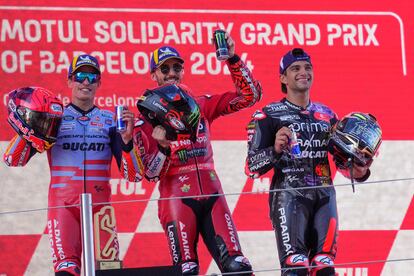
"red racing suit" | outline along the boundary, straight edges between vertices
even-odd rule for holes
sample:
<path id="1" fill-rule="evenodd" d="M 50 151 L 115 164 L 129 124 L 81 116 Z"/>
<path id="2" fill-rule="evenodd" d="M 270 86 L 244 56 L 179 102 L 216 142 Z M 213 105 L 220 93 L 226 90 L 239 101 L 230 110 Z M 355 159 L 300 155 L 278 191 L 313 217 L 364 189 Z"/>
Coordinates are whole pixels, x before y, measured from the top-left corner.
<path id="1" fill-rule="evenodd" d="M 62 206 L 59 208 L 49 208 L 47 226 L 55 272 L 65 271 L 75 275 L 80 275 L 82 247 L 80 221 L 80 204 L 80 193 L 92 193 L 92 203 L 108 203 L 93 206 L 94 221 L 99 220 L 99 225 L 95 225 L 95 234 L 99 232 L 100 251 L 99 255 L 95 253 L 97 259 L 119 260 L 119 246 L 117 236 L 113 209 L 109 204 L 111 193 L 109 182 L 111 170 L 111 161 L 113 155 L 124 177 L 132 181 L 140 179 L 140 160 L 132 142 L 125 146 L 120 135 L 116 131 L 114 116 L 112 112 L 94 107 L 86 113 L 72 104 L 65 107 L 62 120 L 57 137 L 57 141 L 47 153 L 51 177 L 48 198 L 48 207 Z M 38 152 L 17 134 L 11 141 L 4 155 L 4 161 L 9 166 L 24 166 Z M 128 166 L 136 168 L 133 172 L 127 170 Z"/>
<path id="2" fill-rule="evenodd" d="M 152 127 L 148 122 L 140 121 L 135 140 L 146 167 L 146 178 L 160 180 L 159 188 L 161 200 L 158 201 L 159 208 L 158 215 L 168 240 L 170 251 L 174 265 L 182 265 L 184 274 L 198 265 L 197 248 L 199 233 L 222 272 L 242 271 L 238 268 L 233 268 L 235 258 L 248 264 L 247 259 L 243 257 L 237 233 L 226 200 L 224 196 L 213 196 L 224 193 L 214 167 L 213 154 L 210 139 L 210 127 L 212 122 L 220 116 L 230 114 L 251 106 L 261 98 L 261 88 L 259 82 L 253 79 L 251 73 L 237 55 L 227 61 L 237 92 L 229 92 L 219 95 L 197 97 L 196 100 L 200 107 L 201 117 L 197 139 L 194 143 L 189 140 L 173 141 L 168 150 L 162 150 L 155 141 L 149 137 L 152 132 Z M 203 196 L 191 198 L 166 199 L 172 197 L 188 197 L 190 196 Z M 189 268 L 185 266 L 192 262 Z"/>

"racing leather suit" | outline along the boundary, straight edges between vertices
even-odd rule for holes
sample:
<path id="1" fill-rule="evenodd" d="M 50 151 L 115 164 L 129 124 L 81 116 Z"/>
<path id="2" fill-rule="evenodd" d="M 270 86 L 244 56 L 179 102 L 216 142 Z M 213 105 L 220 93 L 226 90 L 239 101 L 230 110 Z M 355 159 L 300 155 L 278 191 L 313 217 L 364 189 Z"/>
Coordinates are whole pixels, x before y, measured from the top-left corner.
<path id="1" fill-rule="evenodd" d="M 74 275 L 80 275 L 82 246 L 80 222 L 80 193 L 92 193 L 92 203 L 110 202 L 111 191 L 109 183 L 111 171 L 111 160 L 114 155 L 118 166 L 125 177 L 132 181 L 140 179 L 138 163 L 141 163 L 132 142 L 127 145 L 124 144 L 120 135 L 116 130 L 114 116 L 112 112 L 94 107 L 86 113 L 72 104 L 65 107 L 62 120 L 57 137 L 57 142 L 47 152 L 51 176 L 48 198 L 48 214 L 47 229 L 51 246 L 54 269 L 56 273 L 64 271 Z M 95 242 L 98 232 L 101 250 L 100 256 L 95 254 L 97 259 L 104 260 L 119 260 L 119 247 L 116 230 L 113 208 L 109 204 L 93 205 L 94 220 L 100 219 L 99 225 L 95 225 Z M 11 141 L 4 155 L 4 160 L 8 166 L 24 166 L 37 151 L 17 134 Z M 128 164 L 136 168 L 131 175 L 128 175 Z M 60 208 L 52 208 L 50 207 L 63 206 Z"/>
<path id="2" fill-rule="evenodd" d="M 172 141 L 170 147 L 166 150 L 157 145 L 154 139 L 148 138 L 152 132 L 152 126 L 143 119 L 139 122 L 135 141 L 145 164 L 147 179 L 160 180 L 159 187 L 161 200 L 158 201 L 159 210 L 158 215 L 168 240 L 170 251 L 174 265 L 181 265 L 184 275 L 198 275 L 198 265 L 197 246 L 199 234 L 201 234 L 208 249 L 222 272 L 250 271 L 251 267 L 247 259 L 243 257 L 236 230 L 226 200 L 224 196 L 213 196 L 224 193 L 214 167 L 213 154 L 210 139 L 210 127 L 212 122 L 220 116 L 230 114 L 251 106 L 261 98 L 261 88 L 259 82 L 253 79 L 251 73 L 237 55 L 227 61 L 237 92 L 229 92 L 219 95 L 195 97 L 200 108 L 201 118 L 197 139 L 194 143 L 189 140 Z M 187 197 L 189 196 L 201 196 L 196 198 L 164 199 L 172 197 Z"/>
<path id="3" fill-rule="evenodd" d="M 255 113 L 252 120 L 247 126 L 248 138 L 248 154 L 246 162 L 246 174 L 254 178 L 264 174 L 273 168 L 274 172 L 271 184 L 271 189 L 277 189 L 306 188 L 314 186 L 323 186 L 326 188 L 290 190 L 271 192 L 269 196 L 270 214 L 277 241 L 280 262 L 282 269 L 293 267 L 304 267 L 310 264 L 326 264 L 333 263 L 336 253 L 338 229 L 338 220 L 335 191 L 332 185 L 332 180 L 328 157 L 328 142 L 332 126 L 338 121 L 336 114 L 327 107 L 318 103 L 310 103 L 305 109 L 290 103 L 286 98 L 278 102 L 271 103 Z M 288 150 L 278 154 L 274 150 L 276 132 L 284 126 L 289 127 L 297 134 L 297 141 L 300 147 L 301 155 L 295 158 Z M 283 275 L 307 275 L 307 269 L 300 270 L 284 270 Z M 334 275 L 334 269 L 330 267 L 327 275 Z"/>

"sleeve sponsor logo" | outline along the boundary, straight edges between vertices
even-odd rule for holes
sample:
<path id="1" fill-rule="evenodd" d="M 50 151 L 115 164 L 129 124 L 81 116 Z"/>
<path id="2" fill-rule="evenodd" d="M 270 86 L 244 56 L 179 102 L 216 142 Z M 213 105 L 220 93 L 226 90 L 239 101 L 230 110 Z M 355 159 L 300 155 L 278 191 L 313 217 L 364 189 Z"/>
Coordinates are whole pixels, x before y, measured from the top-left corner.
<path id="1" fill-rule="evenodd" d="M 319 112 L 314 112 L 313 117 L 314 115 L 314 118 L 318 120 L 327 122 L 329 123 L 331 118 L 333 118 L 333 116 L 334 115 L 325 113 Z"/>
<path id="2" fill-rule="evenodd" d="M 87 116 L 81 116 L 77 118 L 78 121 L 85 122 L 90 120 L 91 119 Z"/>
<path id="3" fill-rule="evenodd" d="M 71 131 L 75 129 L 75 123 L 73 122 L 71 123 L 62 123 L 59 130 L 61 132 Z"/>
<path id="4" fill-rule="evenodd" d="M 267 106 L 266 107 L 267 110 L 271 112 L 276 112 L 286 110 L 288 109 L 288 107 L 282 103 L 276 103 L 274 104 L 270 104 Z"/>
<path id="5" fill-rule="evenodd" d="M 75 119 L 74 116 L 70 115 L 65 115 L 64 117 L 63 115 L 63 120 L 66 121 L 73 121 Z"/>
<path id="6" fill-rule="evenodd" d="M 256 110 L 252 116 L 254 119 L 259 120 L 266 118 L 266 114 L 259 110 L 257 110 L 257 112 Z"/>
<path id="7" fill-rule="evenodd" d="M 296 114 L 292 114 L 288 115 L 285 115 L 280 117 L 279 119 L 282 121 L 286 121 L 299 120 L 300 118 L 300 116 Z"/>
<path id="8" fill-rule="evenodd" d="M 14 112 L 15 112 L 16 108 L 16 106 L 13 101 L 14 100 L 9 100 L 8 105 L 9 109 Z"/>
<path id="9" fill-rule="evenodd" d="M 62 106 L 58 104 L 51 104 L 51 110 L 55 112 L 56 113 L 60 114 L 63 113 Z"/>

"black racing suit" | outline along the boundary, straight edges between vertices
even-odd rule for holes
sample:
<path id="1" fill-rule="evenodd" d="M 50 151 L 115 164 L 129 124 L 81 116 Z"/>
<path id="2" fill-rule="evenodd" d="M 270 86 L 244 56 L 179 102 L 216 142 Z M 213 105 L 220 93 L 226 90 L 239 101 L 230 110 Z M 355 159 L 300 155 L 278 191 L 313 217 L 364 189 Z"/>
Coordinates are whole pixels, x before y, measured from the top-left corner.
<path id="1" fill-rule="evenodd" d="M 338 120 L 336 114 L 327 107 L 321 104 L 311 102 L 306 108 L 299 107 L 284 99 L 280 102 L 271 103 L 255 113 L 247 128 L 248 136 L 248 154 L 246 165 L 246 173 L 252 177 L 259 177 L 273 168 L 274 172 L 270 189 L 283 189 L 318 186 L 327 186 L 323 188 L 290 190 L 271 192 L 269 197 L 270 215 L 276 235 L 280 263 L 283 270 L 290 267 L 301 267 L 318 264 L 332 264 L 336 253 L 336 244 L 338 229 L 338 220 L 335 191 L 332 186 L 332 180 L 328 157 L 328 141 L 332 127 Z M 295 157 L 288 151 L 277 154 L 274 149 L 276 132 L 284 126 L 288 127 L 296 133 L 301 152 L 300 157 Z M 291 270 L 287 269 L 281 275 L 307 275 L 308 269 Z M 325 275 L 334 275 L 333 268 L 329 268 L 330 273 Z"/>

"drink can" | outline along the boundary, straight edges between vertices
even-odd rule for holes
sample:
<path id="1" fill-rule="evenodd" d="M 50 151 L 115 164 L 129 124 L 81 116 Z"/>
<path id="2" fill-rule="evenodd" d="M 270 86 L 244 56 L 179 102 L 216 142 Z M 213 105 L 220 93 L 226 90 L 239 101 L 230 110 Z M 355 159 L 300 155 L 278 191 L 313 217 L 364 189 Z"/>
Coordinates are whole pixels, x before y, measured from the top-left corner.
<path id="1" fill-rule="evenodd" d="M 214 33 L 214 41 L 216 49 L 216 55 L 218 60 L 227 60 L 229 57 L 228 45 L 225 36 L 225 31 L 221 30 L 216 30 Z"/>
<path id="2" fill-rule="evenodd" d="M 301 150 L 299 145 L 297 141 L 297 137 L 296 132 L 291 129 L 292 135 L 290 143 L 291 153 L 291 155 L 295 158 L 299 158 L 301 155 Z"/>
<path id="3" fill-rule="evenodd" d="M 117 130 L 118 132 L 122 132 L 126 130 L 126 125 L 124 121 L 122 119 L 122 115 L 124 108 L 124 106 L 116 106 L 116 124 Z"/>

